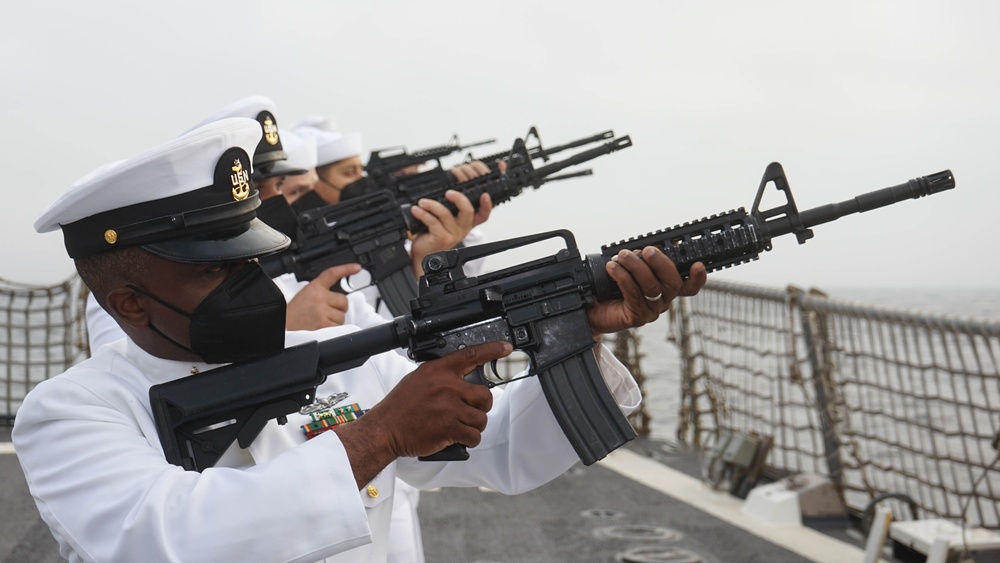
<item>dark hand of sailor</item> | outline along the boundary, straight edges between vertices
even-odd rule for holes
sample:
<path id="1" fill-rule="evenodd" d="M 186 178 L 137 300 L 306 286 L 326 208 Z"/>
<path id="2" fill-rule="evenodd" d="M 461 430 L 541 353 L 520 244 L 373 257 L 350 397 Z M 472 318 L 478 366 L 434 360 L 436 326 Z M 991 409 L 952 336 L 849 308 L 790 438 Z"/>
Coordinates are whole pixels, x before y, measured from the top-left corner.
<path id="1" fill-rule="evenodd" d="M 425 362 L 399 382 L 385 398 L 358 420 L 334 429 L 348 453 L 359 489 L 370 481 L 391 462 L 399 457 L 428 456 L 456 443 L 474 447 L 480 443 L 482 431 L 486 428 L 488 411 L 492 408 L 493 396 L 487 387 L 467 382 L 463 378 L 477 367 L 510 354 L 512 347 L 508 342 L 492 342 L 470 346 L 436 360 Z"/>
<path id="2" fill-rule="evenodd" d="M 611 333 L 630 328 L 642 326 L 657 319 L 662 313 L 668 310 L 673 299 L 679 296 L 694 296 L 708 280 L 705 266 L 699 262 L 691 267 L 688 279 L 682 279 L 672 261 L 656 247 L 646 247 L 640 252 L 622 251 L 606 264 L 606 270 L 619 287 L 624 299 L 599 303 L 588 309 L 588 319 L 596 339 L 603 333 Z"/>

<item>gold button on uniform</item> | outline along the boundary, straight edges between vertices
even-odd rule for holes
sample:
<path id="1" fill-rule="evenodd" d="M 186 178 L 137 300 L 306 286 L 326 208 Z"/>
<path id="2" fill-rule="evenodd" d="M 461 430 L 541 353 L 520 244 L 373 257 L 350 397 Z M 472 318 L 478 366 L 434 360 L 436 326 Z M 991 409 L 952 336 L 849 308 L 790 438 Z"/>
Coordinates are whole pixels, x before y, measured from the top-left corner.
<path id="1" fill-rule="evenodd" d="M 367 489 L 367 493 L 369 497 L 374 499 L 378 497 L 379 493 L 378 489 L 373 485 L 368 485 Z"/>

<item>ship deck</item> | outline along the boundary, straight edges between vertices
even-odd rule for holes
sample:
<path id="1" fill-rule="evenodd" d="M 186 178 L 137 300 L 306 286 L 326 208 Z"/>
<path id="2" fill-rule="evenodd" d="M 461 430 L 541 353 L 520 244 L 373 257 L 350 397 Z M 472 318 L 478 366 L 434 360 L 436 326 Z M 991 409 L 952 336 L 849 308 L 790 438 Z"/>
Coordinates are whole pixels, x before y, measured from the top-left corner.
<path id="1" fill-rule="evenodd" d="M 698 461 L 692 453 L 663 441 L 638 439 L 591 467 L 576 466 L 558 479 L 530 493 L 511 497 L 477 489 L 446 488 L 422 493 L 419 508 L 427 562 L 648 562 L 672 561 L 797 563 L 807 561 L 862 561 L 864 539 L 840 526 L 819 531 L 808 527 L 770 526 L 740 512 L 741 501 L 727 493 L 712 490 L 698 480 Z M 61 562 L 56 545 L 37 513 L 9 441 L 9 429 L 0 429 L 0 530 L 0 561 Z"/>

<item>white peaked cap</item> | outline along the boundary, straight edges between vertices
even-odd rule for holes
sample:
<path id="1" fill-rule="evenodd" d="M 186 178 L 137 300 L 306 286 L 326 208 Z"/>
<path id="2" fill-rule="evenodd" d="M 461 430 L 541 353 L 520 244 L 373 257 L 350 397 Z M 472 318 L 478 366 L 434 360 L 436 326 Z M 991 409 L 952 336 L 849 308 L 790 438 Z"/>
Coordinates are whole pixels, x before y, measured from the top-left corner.
<path id="1" fill-rule="evenodd" d="M 281 129 L 280 133 L 285 151 L 287 156 L 287 164 L 293 167 L 308 170 L 317 167 L 317 155 L 316 146 L 314 140 L 311 136 L 303 136 L 291 130 Z"/>
<path id="2" fill-rule="evenodd" d="M 232 117 L 240 117 L 254 119 L 263 111 L 274 113 L 276 112 L 276 105 L 270 98 L 262 95 L 254 95 L 233 102 L 215 112 L 188 129 L 187 132 L 197 129 L 213 122 Z"/>
<path id="3" fill-rule="evenodd" d="M 104 165 L 75 182 L 54 202 L 41 213 L 33 227 L 41 233 L 63 228 L 67 250 L 74 259 L 113 249 L 138 246 L 170 259 L 197 262 L 253 257 L 284 248 L 289 240 L 254 218 L 259 199 L 249 180 L 250 159 L 262 134 L 259 122 L 246 118 L 231 118 L 215 121 L 132 158 Z M 225 230 L 227 236 L 213 237 Z"/>
<path id="4" fill-rule="evenodd" d="M 286 162 L 287 156 L 275 114 L 276 106 L 270 98 L 260 95 L 254 95 L 233 102 L 196 124 L 194 129 L 217 120 L 234 117 L 256 118 L 262 130 L 262 135 L 253 157 L 254 173 L 255 179 L 305 173 L 304 169 L 292 167 Z"/>

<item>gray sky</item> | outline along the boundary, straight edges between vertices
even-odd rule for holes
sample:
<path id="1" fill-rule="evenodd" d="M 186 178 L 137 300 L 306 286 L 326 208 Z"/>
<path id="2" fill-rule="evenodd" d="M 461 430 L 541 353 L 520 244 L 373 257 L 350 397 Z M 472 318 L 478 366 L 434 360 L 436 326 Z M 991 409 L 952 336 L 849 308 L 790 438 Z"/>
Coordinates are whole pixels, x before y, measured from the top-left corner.
<path id="1" fill-rule="evenodd" d="M 992 287 L 999 270 L 992 256 L 1000 198 L 997 188 L 1000 121 L 1000 4 L 991 1 L 675 2 L 508 1 L 504 2 L 340 2 L 321 0 L 246 2 L 141 2 L 96 0 L 89 2 L 19 2 L 7 6 L 1 42 L 0 158 L 8 173 L 8 202 L 0 208 L 4 241 L 0 278 L 50 284 L 71 275 L 60 233 L 36 234 L 31 226 L 38 214 L 72 182 L 107 161 L 131 156 L 171 139 L 226 104 L 247 95 L 264 94 L 276 101 L 279 124 L 292 125 L 309 112 L 333 116 L 342 129 L 363 132 L 366 149 L 400 145 L 417 148 L 445 143 L 453 132 L 466 141 L 495 137 L 506 145 L 536 124 L 546 143 L 555 144 L 608 129 L 631 135 L 635 146 L 593 162 L 595 176 L 547 186 L 498 208 L 486 227 L 493 240 L 560 228 L 573 230 L 583 253 L 599 251 L 600 245 L 750 204 L 768 162 L 782 162 L 799 208 L 808 209 L 945 169 L 955 172 L 956 190 L 816 227 L 814 239 L 799 247 L 792 236 L 779 238 L 758 262 L 714 275 L 763 285 L 916 287 L 936 289 Z M 497 261 L 502 264 L 537 257 L 524 252 Z"/>

